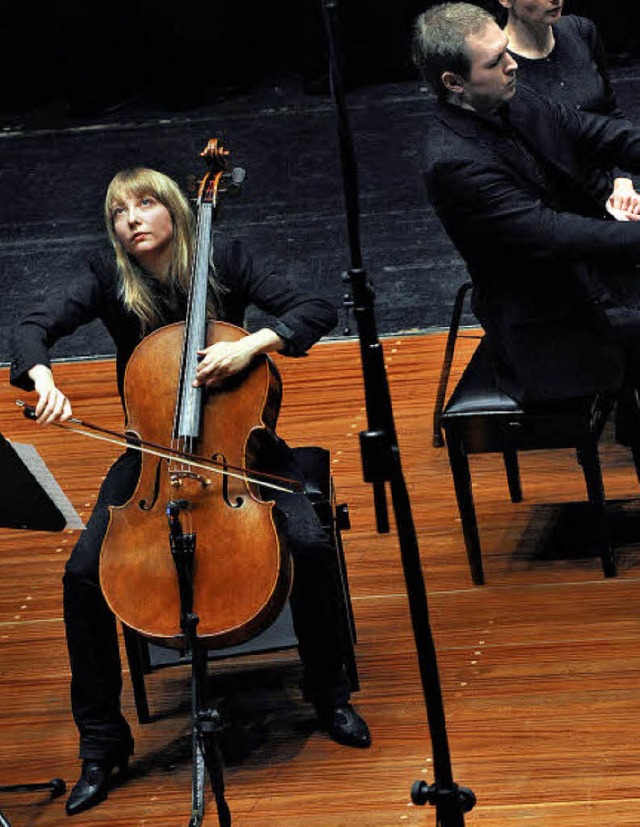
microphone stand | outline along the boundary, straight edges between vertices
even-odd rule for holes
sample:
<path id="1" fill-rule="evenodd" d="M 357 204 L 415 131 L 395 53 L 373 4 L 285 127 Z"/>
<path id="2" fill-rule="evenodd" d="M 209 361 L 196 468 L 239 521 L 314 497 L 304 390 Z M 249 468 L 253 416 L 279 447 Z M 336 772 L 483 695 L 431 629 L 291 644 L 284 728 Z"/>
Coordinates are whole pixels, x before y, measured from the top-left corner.
<path id="1" fill-rule="evenodd" d="M 345 306 L 352 309 L 357 322 L 363 372 L 368 429 L 360 434 L 360 443 L 364 481 L 373 485 L 377 530 L 384 533 L 389 531 L 386 497 L 386 484 L 390 488 L 423 690 L 432 745 L 435 781 L 431 785 L 416 780 L 411 789 L 412 802 L 419 805 L 430 804 L 436 807 L 436 824 L 440 827 L 463 827 L 464 813 L 470 811 L 477 801 L 471 789 L 458 786 L 453 780 L 445 717 L 435 647 L 430 627 L 427 598 L 409 495 L 403 474 L 381 344 L 378 338 L 374 309 L 374 290 L 363 266 L 360 244 L 357 169 L 352 136 L 350 132 L 336 47 L 337 35 L 338 0 L 322 0 L 323 13 L 329 48 L 329 75 L 332 94 L 336 108 L 351 261 L 351 267 L 344 278 L 351 285 L 353 300 L 346 299 Z"/>

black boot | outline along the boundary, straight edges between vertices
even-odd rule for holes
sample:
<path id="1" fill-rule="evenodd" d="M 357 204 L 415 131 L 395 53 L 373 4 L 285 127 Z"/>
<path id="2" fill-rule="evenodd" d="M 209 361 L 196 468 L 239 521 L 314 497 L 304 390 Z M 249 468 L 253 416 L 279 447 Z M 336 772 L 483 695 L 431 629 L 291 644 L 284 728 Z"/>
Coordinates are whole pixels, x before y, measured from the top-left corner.
<path id="1" fill-rule="evenodd" d="M 124 776 L 127 771 L 128 757 L 117 761 L 84 759 L 80 777 L 72 789 L 66 803 L 66 811 L 68 815 L 74 815 L 93 807 L 107 798 L 111 773 L 115 767 L 119 767 L 120 775 Z"/>

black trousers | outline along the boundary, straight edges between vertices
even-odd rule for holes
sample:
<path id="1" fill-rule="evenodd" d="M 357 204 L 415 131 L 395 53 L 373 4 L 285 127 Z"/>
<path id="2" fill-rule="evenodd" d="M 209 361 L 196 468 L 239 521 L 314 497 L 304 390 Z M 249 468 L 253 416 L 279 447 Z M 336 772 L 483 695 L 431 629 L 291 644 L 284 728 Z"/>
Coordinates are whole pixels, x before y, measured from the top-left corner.
<path id="1" fill-rule="evenodd" d="M 80 734 L 80 757 L 94 759 L 119 758 L 134 751 L 130 727 L 120 711 L 122 680 L 116 621 L 102 594 L 99 583 L 99 554 L 109 519 L 108 505 L 123 505 L 131 496 L 139 479 L 140 453 L 129 449 L 115 461 L 102 484 L 95 508 L 66 565 L 63 582 L 65 628 L 71 668 L 71 702 L 73 715 Z M 303 691 L 306 699 L 317 705 L 341 705 L 349 700 L 350 688 L 344 665 L 345 639 L 344 616 L 334 547 L 321 525 L 311 502 L 304 493 L 269 492 L 269 498 L 274 500 L 286 518 L 283 527 L 294 561 L 294 581 L 290 598 L 294 627 L 304 668 Z M 282 440 L 275 440 L 268 448 L 264 461 L 273 473 L 301 479 L 294 454 Z"/>

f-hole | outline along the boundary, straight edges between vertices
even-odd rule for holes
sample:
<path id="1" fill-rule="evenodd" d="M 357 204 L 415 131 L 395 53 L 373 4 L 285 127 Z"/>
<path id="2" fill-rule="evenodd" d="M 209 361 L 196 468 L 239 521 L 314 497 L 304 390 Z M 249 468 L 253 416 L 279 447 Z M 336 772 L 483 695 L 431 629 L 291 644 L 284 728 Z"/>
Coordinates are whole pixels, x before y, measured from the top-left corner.
<path id="1" fill-rule="evenodd" d="M 223 454 L 219 453 L 214 453 L 211 458 L 214 462 L 219 463 L 222 467 L 222 495 L 225 502 L 230 508 L 237 508 L 241 507 L 244 501 L 242 497 L 238 495 L 235 499 L 235 502 L 231 502 L 229 498 L 229 476 L 227 472 L 227 461 Z"/>
<path id="2" fill-rule="evenodd" d="M 160 486 L 160 481 L 161 459 L 157 463 L 156 470 L 153 494 L 152 497 L 151 502 L 147 504 L 147 500 L 142 498 L 139 502 L 139 507 L 141 510 L 148 511 L 152 509 L 158 499 Z"/>

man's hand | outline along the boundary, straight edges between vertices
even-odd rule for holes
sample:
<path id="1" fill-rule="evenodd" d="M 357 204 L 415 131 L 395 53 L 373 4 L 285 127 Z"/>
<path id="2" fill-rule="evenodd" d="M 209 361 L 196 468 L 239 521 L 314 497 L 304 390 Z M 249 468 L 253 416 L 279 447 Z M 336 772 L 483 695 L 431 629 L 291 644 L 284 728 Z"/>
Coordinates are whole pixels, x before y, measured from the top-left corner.
<path id="1" fill-rule="evenodd" d="M 51 370 L 45 365 L 35 365 L 28 372 L 29 377 L 33 380 L 36 392 L 39 398 L 35 408 L 36 421 L 43 426 L 56 421 L 66 421 L 73 415 L 70 403 L 66 396 L 56 387 Z"/>
<path id="2" fill-rule="evenodd" d="M 636 221 L 640 220 L 640 195 L 635 191 L 632 180 L 627 178 L 616 178 L 614 182 L 614 188 L 606 204 L 606 209 L 616 220 L 623 221 Z"/>

